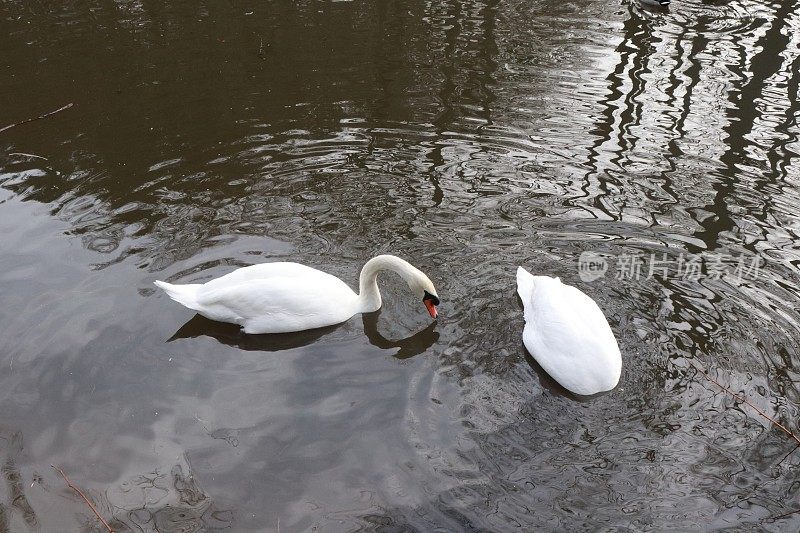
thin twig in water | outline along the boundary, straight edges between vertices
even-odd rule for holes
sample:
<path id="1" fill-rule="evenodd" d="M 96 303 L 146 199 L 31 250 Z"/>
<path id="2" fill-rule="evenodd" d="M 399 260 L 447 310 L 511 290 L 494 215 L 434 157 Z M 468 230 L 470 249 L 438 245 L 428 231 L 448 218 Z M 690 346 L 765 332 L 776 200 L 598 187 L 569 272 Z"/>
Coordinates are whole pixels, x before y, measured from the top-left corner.
<path id="1" fill-rule="evenodd" d="M 66 475 L 63 470 L 51 464 L 51 468 L 52 467 L 61 474 L 67 484 L 67 486 L 75 491 L 80 495 L 96 516 L 102 523 L 105 526 L 109 533 L 114 533 L 112 528 L 103 518 L 99 513 L 95 507 L 81 490 L 74 486 Z"/>
<path id="2" fill-rule="evenodd" d="M 726 392 L 749 406 L 784 432 L 799 444 L 800 444 L 800 437 L 799 437 L 776 420 L 772 418 L 742 396 L 732 391 L 728 388 L 721 384 L 701 368 L 692 361 L 688 360 L 690 364 L 710 381 Z"/>
<path id="3" fill-rule="evenodd" d="M 38 158 L 44 160 L 49 160 L 45 157 L 34 154 L 25 153 L 19 152 L 13 152 L 8 154 L 8 155 L 12 156 L 16 155 L 17 156 L 22 156 L 34 158 Z"/>
<path id="4" fill-rule="evenodd" d="M 65 105 L 60 108 L 37 117 L 26 119 L 19 122 L 8 125 L 4 127 L 0 128 L 0 132 L 4 131 L 17 126 L 45 118 L 67 109 L 73 106 L 73 102 Z"/>
<path id="5" fill-rule="evenodd" d="M 800 509 L 796 509 L 794 510 L 786 513 L 782 515 L 769 517 L 769 519 L 773 520 L 777 520 L 788 517 L 789 516 L 796 513 L 800 512 Z"/>

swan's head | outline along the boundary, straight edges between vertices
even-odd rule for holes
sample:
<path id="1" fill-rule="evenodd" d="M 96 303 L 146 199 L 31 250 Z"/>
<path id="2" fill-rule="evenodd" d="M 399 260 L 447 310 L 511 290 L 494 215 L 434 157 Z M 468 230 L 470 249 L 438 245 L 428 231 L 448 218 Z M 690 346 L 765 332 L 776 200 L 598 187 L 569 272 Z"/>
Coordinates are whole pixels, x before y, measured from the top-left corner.
<path id="1" fill-rule="evenodd" d="M 436 319 L 438 316 L 437 306 L 438 306 L 440 302 L 438 296 L 427 291 L 424 291 L 423 302 L 432 318 Z"/>
<path id="2" fill-rule="evenodd" d="M 440 303 L 435 287 L 429 278 L 421 271 L 417 271 L 417 275 L 408 284 L 417 297 L 422 298 L 423 303 L 432 318 L 436 319 L 438 315 L 437 307 Z"/>
<path id="3" fill-rule="evenodd" d="M 421 299 L 431 317 L 435 319 L 438 315 L 437 307 L 440 302 L 436 289 L 430 279 L 421 271 L 406 261 L 393 255 L 384 254 L 376 256 L 365 264 L 360 275 L 360 292 L 365 295 L 374 291 L 375 296 L 367 308 L 373 311 L 379 308 L 381 303 L 376 284 L 377 273 L 382 270 L 390 270 L 396 272 L 404 279 L 415 296 Z"/>

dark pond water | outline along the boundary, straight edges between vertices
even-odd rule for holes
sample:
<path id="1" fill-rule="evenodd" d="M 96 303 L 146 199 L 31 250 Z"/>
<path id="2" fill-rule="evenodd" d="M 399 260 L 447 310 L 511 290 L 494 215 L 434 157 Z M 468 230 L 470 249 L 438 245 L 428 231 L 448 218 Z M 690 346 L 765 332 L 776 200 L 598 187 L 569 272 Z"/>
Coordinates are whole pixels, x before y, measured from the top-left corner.
<path id="1" fill-rule="evenodd" d="M 49 465 L 61 466 L 119 531 L 684 530 L 735 528 L 795 531 L 800 527 L 800 452 L 788 436 L 704 378 L 695 365 L 795 431 L 800 407 L 800 296 L 797 266 L 800 259 L 799 2 L 675 1 L 669 12 L 649 11 L 626 1 L 153 2 L 149 1 L 30 2 L 0 0 L 0 126 L 18 124 L 0 133 L 0 461 L 0 531 L 100 530 L 87 507 Z M 380 252 L 404 256 L 431 275 L 442 298 L 441 319 L 431 326 L 421 305 L 392 276 L 383 276 L 384 310 L 325 330 L 271 338 L 242 336 L 234 329 L 198 318 L 153 289 L 152 280 L 202 281 L 254 262 L 295 259 L 355 282 L 363 262 Z M 517 264 L 576 285 L 599 301 L 618 337 L 624 360 L 621 382 L 613 392 L 588 399 L 572 397 L 543 374 L 521 346 L 522 313 L 513 282 Z M 584 282 L 577 265 L 591 253 L 608 264 L 604 278 Z M 75 105 L 40 120 L 21 123 L 71 103 Z"/>

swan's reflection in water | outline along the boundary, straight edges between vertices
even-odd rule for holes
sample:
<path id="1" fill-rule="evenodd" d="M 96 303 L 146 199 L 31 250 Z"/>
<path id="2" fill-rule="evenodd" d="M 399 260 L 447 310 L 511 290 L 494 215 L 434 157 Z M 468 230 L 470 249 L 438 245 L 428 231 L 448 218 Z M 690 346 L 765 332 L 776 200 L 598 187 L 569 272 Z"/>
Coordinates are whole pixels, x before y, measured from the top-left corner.
<path id="1" fill-rule="evenodd" d="M 398 340 L 389 340 L 382 336 L 377 327 L 378 319 L 381 311 L 379 309 L 377 312 L 362 314 L 362 320 L 365 334 L 372 345 L 382 349 L 389 349 L 400 348 L 393 356 L 399 359 L 408 359 L 424 352 L 436 343 L 439 338 L 439 333 L 436 331 L 437 321 L 432 322 L 424 329 L 408 337 Z"/>
<path id="2" fill-rule="evenodd" d="M 200 315 L 196 314 L 171 336 L 166 342 L 172 342 L 176 340 L 206 336 L 211 337 L 223 344 L 250 351 L 264 351 L 273 352 L 302 347 L 311 344 L 327 334 L 336 330 L 341 324 L 327 327 L 291 333 L 252 335 L 244 333 L 238 325 L 214 321 Z"/>
<path id="3" fill-rule="evenodd" d="M 223 344 L 250 351 L 261 351 L 274 352 L 307 346 L 338 329 L 342 324 L 309 330 L 290 333 L 253 335 L 244 333 L 238 325 L 214 321 L 197 314 L 175 332 L 166 342 L 171 342 L 176 340 L 204 336 L 212 337 Z M 364 332 L 370 344 L 381 349 L 400 349 L 392 355 L 399 359 L 406 359 L 423 353 L 436 343 L 440 334 L 435 330 L 437 323 L 433 322 L 424 329 L 408 337 L 398 340 L 387 339 L 377 329 L 380 310 L 373 313 L 362 314 Z"/>

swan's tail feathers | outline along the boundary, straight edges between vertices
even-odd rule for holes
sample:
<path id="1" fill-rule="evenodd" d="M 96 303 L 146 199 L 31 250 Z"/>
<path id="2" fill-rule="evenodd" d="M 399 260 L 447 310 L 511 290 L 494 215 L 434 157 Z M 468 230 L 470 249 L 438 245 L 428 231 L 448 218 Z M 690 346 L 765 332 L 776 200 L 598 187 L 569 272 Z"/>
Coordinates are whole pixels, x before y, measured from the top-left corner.
<path id="1" fill-rule="evenodd" d="M 524 303 L 528 302 L 533 292 L 534 286 L 534 276 L 522 267 L 520 266 L 517 270 L 517 290 L 518 294 Z"/>
<path id="2" fill-rule="evenodd" d="M 181 284 L 183 285 L 171 284 L 157 280 L 153 283 L 166 292 L 167 295 L 173 300 L 190 309 L 199 310 L 200 305 L 197 301 L 197 292 L 201 284 Z"/>

